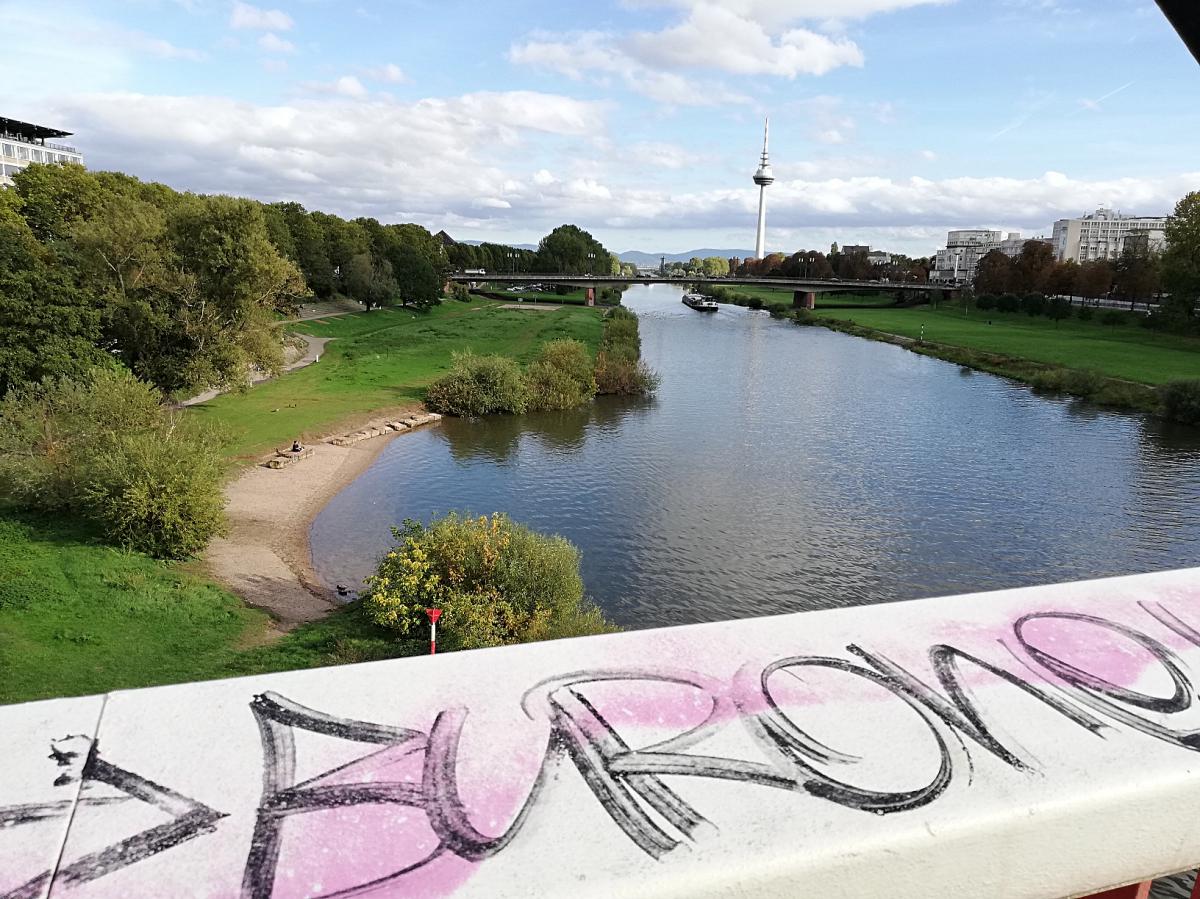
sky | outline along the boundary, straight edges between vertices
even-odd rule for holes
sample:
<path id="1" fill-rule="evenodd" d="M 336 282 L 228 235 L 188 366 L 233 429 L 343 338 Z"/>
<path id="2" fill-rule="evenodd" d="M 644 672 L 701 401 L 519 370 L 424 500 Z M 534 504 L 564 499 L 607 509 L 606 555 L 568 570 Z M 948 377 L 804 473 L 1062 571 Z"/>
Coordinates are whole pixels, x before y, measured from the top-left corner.
<path id="1" fill-rule="evenodd" d="M 92 169 L 114 169 L 186 190 L 298 201 L 311 209 L 443 229 L 456 239 L 532 244 L 559 223 L 577 223 L 615 251 L 678 252 L 700 247 L 753 248 L 758 188 L 751 182 L 769 115 L 775 184 L 768 188 L 768 250 L 788 252 L 846 242 L 921 256 L 944 244 L 948 228 L 981 228 L 1047 235 L 1054 220 L 1110 206 L 1132 215 L 1166 214 L 1183 194 L 1200 186 L 1200 69 L 1152 2 L 1141 0 L 338 0 L 93 0 L 85 3 L 0 1 L 7 40 L 0 58 L 0 114 L 68 130 Z"/>

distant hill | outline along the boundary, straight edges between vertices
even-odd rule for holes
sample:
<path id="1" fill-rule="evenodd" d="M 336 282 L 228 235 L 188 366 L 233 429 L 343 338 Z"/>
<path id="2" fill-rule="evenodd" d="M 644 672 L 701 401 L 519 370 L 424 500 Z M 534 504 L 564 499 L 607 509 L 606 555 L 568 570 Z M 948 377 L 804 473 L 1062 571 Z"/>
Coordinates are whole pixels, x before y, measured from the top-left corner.
<path id="1" fill-rule="evenodd" d="M 627 251 L 619 254 L 619 259 L 624 262 L 632 263 L 640 267 L 651 267 L 659 265 L 661 259 L 664 255 L 668 263 L 673 262 L 686 262 L 694 257 L 703 258 L 713 256 L 724 258 L 736 257 L 745 258 L 753 256 L 753 251 L 742 249 L 722 249 L 702 248 L 679 253 L 650 253 L 638 251 Z"/>

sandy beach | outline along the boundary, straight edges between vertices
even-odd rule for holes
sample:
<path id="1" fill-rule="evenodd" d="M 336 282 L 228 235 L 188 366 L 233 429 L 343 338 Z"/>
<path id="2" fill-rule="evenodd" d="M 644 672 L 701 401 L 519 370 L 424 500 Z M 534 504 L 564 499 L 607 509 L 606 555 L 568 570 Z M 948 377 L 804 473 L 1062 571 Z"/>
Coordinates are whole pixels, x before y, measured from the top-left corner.
<path id="1" fill-rule="evenodd" d="M 309 525 L 328 501 L 369 467 L 385 446 L 402 432 L 391 432 L 346 447 L 322 442 L 314 444 L 314 455 L 278 471 L 258 464 L 240 473 L 226 488 L 229 534 L 212 542 L 203 561 L 209 575 L 252 606 L 270 612 L 280 632 L 328 614 L 337 604 L 334 592 L 321 583 L 313 569 L 308 536 Z"/>

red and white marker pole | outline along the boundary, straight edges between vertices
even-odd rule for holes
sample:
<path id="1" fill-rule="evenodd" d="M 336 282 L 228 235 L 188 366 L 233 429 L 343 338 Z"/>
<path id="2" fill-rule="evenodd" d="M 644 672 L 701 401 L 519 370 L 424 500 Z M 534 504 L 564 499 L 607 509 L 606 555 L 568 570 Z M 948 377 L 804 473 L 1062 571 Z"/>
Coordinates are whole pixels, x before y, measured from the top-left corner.
<path id="1" fill-rule="evenodd" d="M 436 653 L 436 625 L 442 613 L 442 609 L 432 608 L 427 608 L 425 611 L 430 621 L 431 626 L 430 653 L 432 655 Z"/>

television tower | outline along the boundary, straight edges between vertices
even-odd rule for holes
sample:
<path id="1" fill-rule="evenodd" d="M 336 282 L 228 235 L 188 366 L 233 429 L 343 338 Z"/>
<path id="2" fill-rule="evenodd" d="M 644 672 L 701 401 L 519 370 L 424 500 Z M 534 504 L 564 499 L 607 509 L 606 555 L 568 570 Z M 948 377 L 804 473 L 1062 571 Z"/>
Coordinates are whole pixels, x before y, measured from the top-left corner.
<path id="1" fill-rule="evenodd" d="M 764 140 L 760 165 L 753 177 L 754 182 L 760 187 L 759 208 L 758 214 L 755 258 L 762 259 L 765 254 L 765 223 L 766 219 L 765 192 L 766 187 L 773 183 L 774 179 L 769 161 L 768 152 L 769 118 L 764 120 Z"/>

